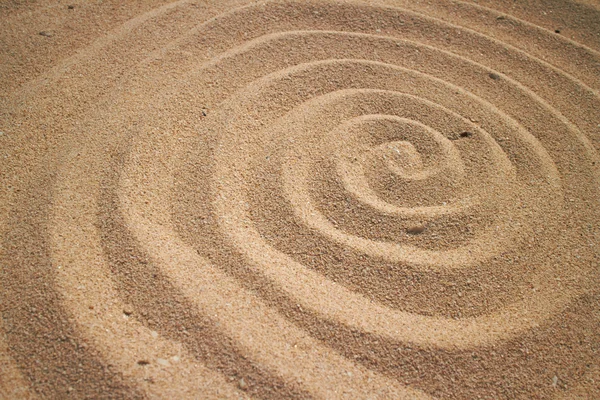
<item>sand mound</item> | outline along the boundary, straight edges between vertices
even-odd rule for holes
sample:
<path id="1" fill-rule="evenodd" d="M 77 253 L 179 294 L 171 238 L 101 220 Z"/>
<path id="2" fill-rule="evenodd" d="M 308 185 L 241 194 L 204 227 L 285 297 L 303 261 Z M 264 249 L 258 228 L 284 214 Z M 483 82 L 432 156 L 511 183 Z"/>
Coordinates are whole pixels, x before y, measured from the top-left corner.
<path id="1" fill-rule="evenodd" d="M 0 336 L 0 397 L 325 398 L 592 398 L 600 396 L 599 238 L 600 234 L 600 12 L 595 4 L 556 3 L 517 5 L 508 2 L 388 1 L 216 1 L 211 4 L 185 0 L 162 5 L 158 1 L 129 5 L 3 5 L 5 56 L 0 122 L 2 157 Z M 15 41 L 43 24 L 51 26 L 21 47 Z M 79 33 L 68 46 L 64 38 L 70 28 Z M 107 33 L 96 39 L 91 34 L 98 23 Z"/>

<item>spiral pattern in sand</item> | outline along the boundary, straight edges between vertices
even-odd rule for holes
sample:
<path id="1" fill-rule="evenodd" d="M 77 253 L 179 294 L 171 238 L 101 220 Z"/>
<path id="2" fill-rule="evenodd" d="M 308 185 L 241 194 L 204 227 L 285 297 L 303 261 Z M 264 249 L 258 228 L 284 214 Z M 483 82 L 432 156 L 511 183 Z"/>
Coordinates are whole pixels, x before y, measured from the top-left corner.
<path id="1" fill-rule="evenodd" d="M 172 3 L 137 17 L 57 67 L 11 94 L 3 121 L 19 143 L 29 143 L 47 133 L 61 135 L 47 147 L 31 144 L 11 163 L 10 196 L 3 247 L 2 334 L 3 369 L 31 391 L 46 396 L 97 396 L 106 391 L 126 397 L 281 398 L 519 398 L 598 395 L 598 269 L 600 78 L 600 54 L 589 43 L 585 45 L 515 17 L 473 3 L 436 1 L 423 5 L 400 1 L 322 1 L 219 2 L 209 6 L 186 1 Z M 57 99 L 66 99 L 59 111 L 52 105 Z"/>

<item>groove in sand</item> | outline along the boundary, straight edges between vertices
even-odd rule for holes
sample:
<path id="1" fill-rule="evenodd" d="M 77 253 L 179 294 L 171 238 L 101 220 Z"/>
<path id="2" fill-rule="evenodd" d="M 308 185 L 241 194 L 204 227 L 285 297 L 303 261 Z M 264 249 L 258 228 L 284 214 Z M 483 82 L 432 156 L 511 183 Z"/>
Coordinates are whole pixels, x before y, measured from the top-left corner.
<path id="1" fill-rule="evenodd" d="M 23 244 L 5 239 L 2 276 L 24 283 L 32 270 L 33 288 L 9 286 L 2 291 L 2 369 L 23 372 L 23 381 L 44 396 L 93 396 L 105 390 L 131 397 L 310 398 L 550 397 L 600 394 L 594 382 L 598 375 L 597 348 L 598 254 L 600 116 L 598 50 L 518 18 L 467 2 L 382 1 L 370 6 L 358 1 L 277 1 L 204 5 L 197 23 L 177 32 L 178 13 L 196 6 L 187 0 L 168 4 L 135 18 L 13 93 L 7 101 L 15 115 L 2 114 L 2 123 L 33 139 L 51 127 L 61 135 L 48 149 L 33 146 L 8 165 L 16 169 L 10 184 L 23 189 L 6 221 Z M 28 361 L 31 351 L 17 331 L 46 332 L 47 341 L 31 344 L 41 360 Z M 57 352 L 79 355 L 78 361 L 52 359 L 53 352 L 41 347 L 57 335 Z M 62 374 L 60 389 L 45 382 L 44 361 Z M 90 93 L 66 98 L 65 122 L 48 104 L 91 88 Z M 156 48 L 141 33 L 154 28 L 168 35 Z M 51 318 L 27 319 L 45 297 Z M 40 120 L 18 127 L 20 117 L 32 109 Z M 83 371 L 94 371 L 95 387 L 82 384 Z M 45 186 L 51 195 L 36 200 L 26 196 Z M 123 55 L 112 60 L 103 56 L 107 48 Z M 39 243 L 39 253 L 24 248 L 28 242 Z M 109 70 L 120 65 L 121 78 L 112 77 Z M 54 176 L 40 174 L 46 161 Z M 89 76 L 91 85 L 76 77 Z"/>

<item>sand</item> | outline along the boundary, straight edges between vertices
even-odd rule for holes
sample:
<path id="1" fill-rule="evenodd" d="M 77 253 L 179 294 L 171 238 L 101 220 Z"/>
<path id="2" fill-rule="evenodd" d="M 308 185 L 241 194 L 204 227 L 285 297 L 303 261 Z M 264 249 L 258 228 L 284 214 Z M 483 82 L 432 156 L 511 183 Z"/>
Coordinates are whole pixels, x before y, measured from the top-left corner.
<path id="1" fill-rule="evenodd" d="M 598 1 L 448 1 L 444 0 L 280 1 L 22 1 L 0 2 L 0 398 L 224 398 L 591 399 L 600 398 L 600 7 Z"/>

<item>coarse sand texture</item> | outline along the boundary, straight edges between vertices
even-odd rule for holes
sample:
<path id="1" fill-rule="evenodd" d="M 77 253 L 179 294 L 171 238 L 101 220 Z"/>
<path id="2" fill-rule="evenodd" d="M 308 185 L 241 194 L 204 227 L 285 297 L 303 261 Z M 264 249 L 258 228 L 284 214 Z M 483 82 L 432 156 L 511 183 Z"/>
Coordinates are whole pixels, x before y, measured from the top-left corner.
<path id="1" fill-rule="evenodd" d="M 593 0 L 420 0 L 304 0 L 246 1 L 242 0 L 24 1 L 0 1 L 0 399 L 138 399 L 600 399 L 600 2 Z"/>

